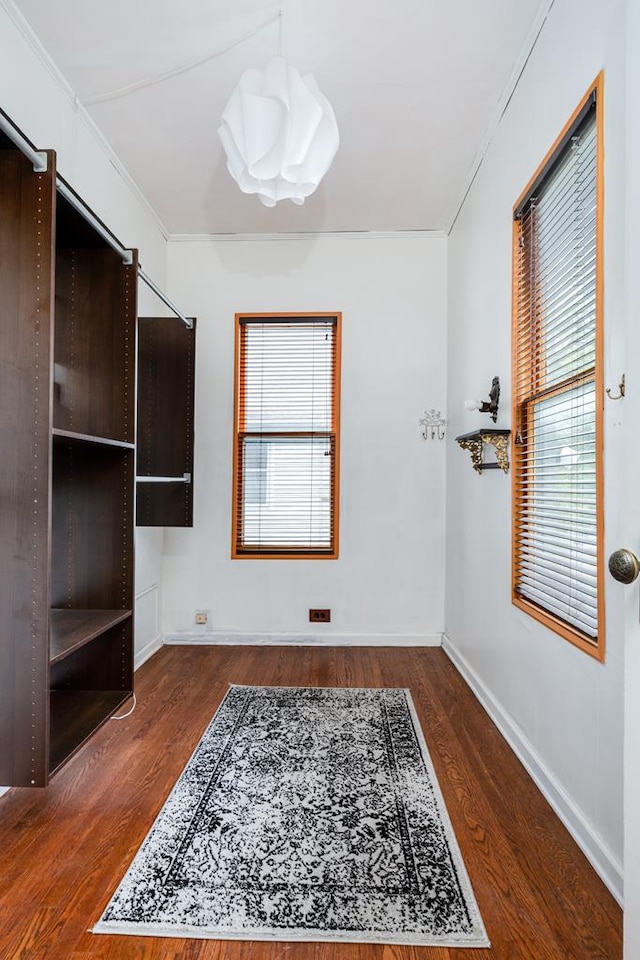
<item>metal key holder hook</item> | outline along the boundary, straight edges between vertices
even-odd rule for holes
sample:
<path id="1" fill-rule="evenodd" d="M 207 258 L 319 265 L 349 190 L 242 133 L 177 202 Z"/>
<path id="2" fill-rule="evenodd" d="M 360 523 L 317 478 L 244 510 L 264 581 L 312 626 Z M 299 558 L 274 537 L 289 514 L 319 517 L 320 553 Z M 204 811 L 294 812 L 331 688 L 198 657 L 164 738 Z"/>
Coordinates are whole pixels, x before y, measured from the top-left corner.
<path id="1" fill-rule="evenodd" d="M 624 398 L 625 394 L 626 387 L 625 380 L 625 374 L 623 373 L 620 381 L 618 386 L 619 392 L 618 396 L 613 396 L 610 387 L 606 388 L 606 393 L 610 400 L 618 400 Z"/>

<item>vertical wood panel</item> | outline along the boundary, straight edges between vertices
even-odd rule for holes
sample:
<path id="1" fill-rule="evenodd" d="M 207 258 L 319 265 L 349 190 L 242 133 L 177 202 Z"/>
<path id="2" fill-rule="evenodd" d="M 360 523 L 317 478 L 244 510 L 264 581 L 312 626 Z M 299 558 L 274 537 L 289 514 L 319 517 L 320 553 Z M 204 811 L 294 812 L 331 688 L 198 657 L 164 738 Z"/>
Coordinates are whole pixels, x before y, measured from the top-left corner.
<path id="1" fill-rule="evenodd" d="M 195 371 L 195 324 L 190 330 L 179 318 L 140 318 L 138 322 L 138 377 L 137 474 L 141 477 L 181 477 L 186 473 L 191 475 L 191 483 L 138 483 L 136 495 L 136 525 L 141 526 L 171 526 L 188 527 L 193 525 L 193 470 Z"/>
<path id="2" fill-rule="evenodd" d="M 47 173 L 37 174 L 18 150 L 0 149 L 0 449 L 0 747 L 0 783 L 42 785 L 47 779 L 48 670 L 49 542 L 48 509 L 50 491 L 51 359 L 55 157 L 49 152 Z"/>

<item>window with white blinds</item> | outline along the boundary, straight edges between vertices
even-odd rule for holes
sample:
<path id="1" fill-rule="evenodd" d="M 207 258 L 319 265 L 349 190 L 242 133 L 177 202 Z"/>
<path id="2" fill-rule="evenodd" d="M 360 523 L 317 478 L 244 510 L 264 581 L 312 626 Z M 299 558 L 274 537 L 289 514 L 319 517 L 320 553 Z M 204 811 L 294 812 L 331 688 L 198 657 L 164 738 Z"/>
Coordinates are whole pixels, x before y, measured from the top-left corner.
<path id="1" fill-rule="evenodd" d="M 236 315 L 236 389 L 232 557 L 298 557 L 337 558 L 338 552 L 338 412 L 339 406 L 340 315 Z"/>
<path id="2" fill-rule="evenodd" d="M 604 657 L 604 633 L 602 581 L 602 495 L 601 260 L 601 77 L 591 89 L 515 209 L 514 262 L 514 603 L 598 659 Z"/>

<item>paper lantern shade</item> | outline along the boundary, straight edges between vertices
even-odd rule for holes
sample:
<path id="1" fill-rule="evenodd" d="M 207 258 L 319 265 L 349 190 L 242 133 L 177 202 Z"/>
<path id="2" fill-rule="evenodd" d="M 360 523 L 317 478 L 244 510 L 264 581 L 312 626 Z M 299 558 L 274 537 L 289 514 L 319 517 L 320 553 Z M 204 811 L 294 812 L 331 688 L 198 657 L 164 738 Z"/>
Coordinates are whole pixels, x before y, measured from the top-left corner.
<path id="1" fill-rule="evenodd" d="M 227 159 L 228 170 L 244 193 L 256 193 L 264 205 L 272 207 L 281 200 L 288 199 L 299 205 L 313 193 L 331 165 L 339 144 L 339 133 L 333 109 L 318 87 L 313 75 L 301 76 L 297 69 L 279 57 L 271 61 L 263 73 L 255 69 L 249 69 L 243 73 L 223 112 L 218 131 Z"/>

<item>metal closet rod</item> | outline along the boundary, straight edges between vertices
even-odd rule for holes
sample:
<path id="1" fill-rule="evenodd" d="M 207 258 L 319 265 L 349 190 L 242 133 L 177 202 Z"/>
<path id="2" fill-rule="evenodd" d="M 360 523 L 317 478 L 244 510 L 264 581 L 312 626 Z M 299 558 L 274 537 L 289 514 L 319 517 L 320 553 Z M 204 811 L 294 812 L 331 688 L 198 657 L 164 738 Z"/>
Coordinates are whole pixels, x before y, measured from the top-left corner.
<path id="1" fill-rule="evenodd" d="M 66 183 L 58 176 L 57 181 L 57 190 L 92 227 L 112 248 L 121 258 L 126 265 L 131 265 L 133 261 L 133 255 L 132 250 L 125 248 L 119 242 Z M 138 275 L 147 285 L 190 330 L 193 326 L 193 321 L 183 315 L 173 303 L 151 279 L 139 264 L 138 269 Z"/>
<path id="2" fill-rule="evenodd" d="M 0 111 L 0 128 L 27 158 L 31 161 L 35 172 L 46 172 L 48 164 L 48 158 L 46 152 L 36 150 L 12 123 L 6 115 Z"/>
<path id="3" fill-rule="evenodd" d="M 133 261 L 133 251 L 122 246 L 110 232 L 75 193 L 58 175 L 56 181 L 57 190 L 92 227 L 114 250 L 121 258 L 125 264 L 131 265 Z M 4 113 L 0 110 L 0 128 L 27 158 L 33 165 L 34 171 L 41 173 L 46 172 L 48 165 L 48 158 L 46 152 L 36 150 L 14 125 Z M 189 318 L 185 317 L 153 281 L 148 276 L 139 264 L 138 269 L 138 275 L 147 285 L 188 328 L 193 328 L 193 321 Z"/>
<path id="4" fill-rule="evenodd" d="M 144 271 L 140 265 L 138 267 L 138 275 L 147 285 L 165 304 L 177 317 L 183 321 L 187 328 L 193 329 L 193 320 L 183 315 L 172 302 L 148 276 Z"/>

